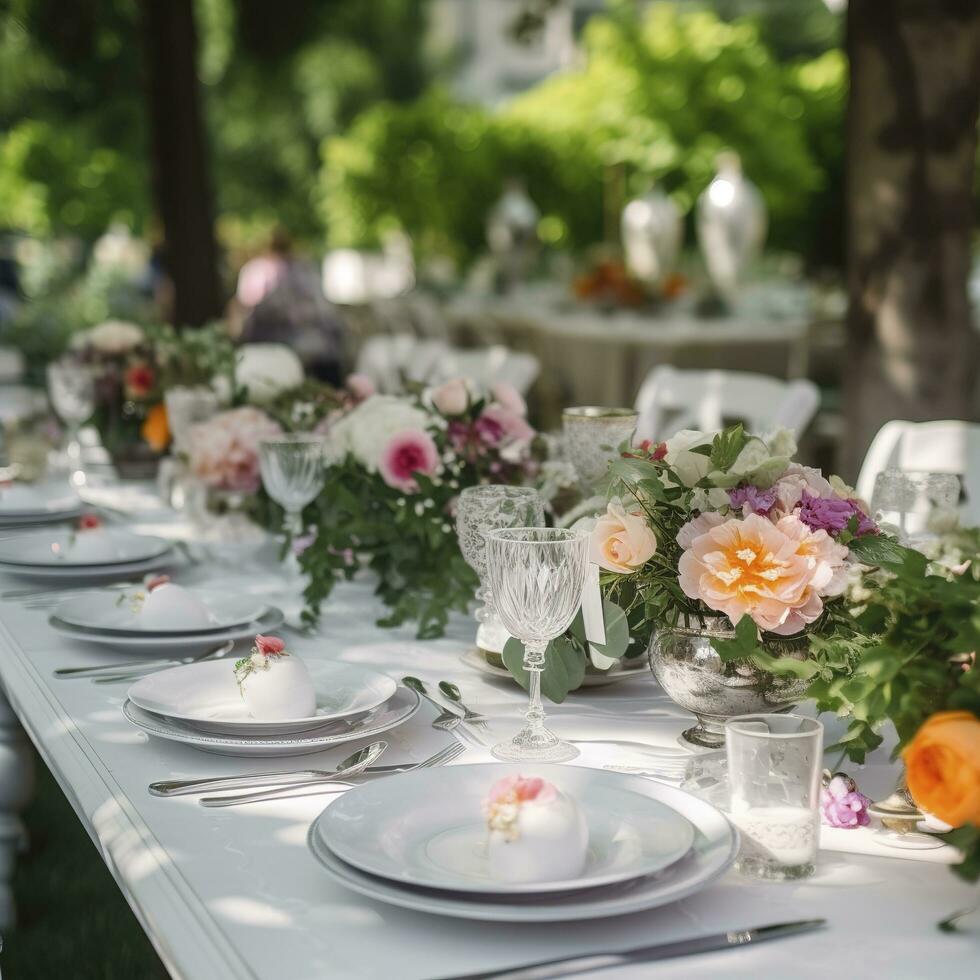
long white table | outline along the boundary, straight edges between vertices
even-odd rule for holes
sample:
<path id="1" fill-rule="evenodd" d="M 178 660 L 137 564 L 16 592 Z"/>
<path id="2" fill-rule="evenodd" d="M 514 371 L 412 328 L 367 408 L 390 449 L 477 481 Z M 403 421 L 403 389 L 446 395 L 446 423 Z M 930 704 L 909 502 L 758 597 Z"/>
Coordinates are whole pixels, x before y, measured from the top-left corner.
<path id="1" fill-rule="evenodd" d="M 203 809 L 194 798 L 160 799 L 149 796 L 146 784 L 155 779 L 268 769 L 270 760 L 246 761 L 202 754 L 190 748 L 149 738 L 130 726 L 120 712 L 126 687 L 54 679 L 51 671 L 58 666 L 105 662 L 107 651 L 70 642 L 49 629 L 43 613 L 0 602 L 0 676 L 9 701 L 73 806 L 168 969 L 186 980 L 366 978 L 412 980 L 504 967 L 559 953 L 606 950 L 789 920 L 827 917 L 827 930 L 756 947 L 666 961 L 656 966 L 658 977 L 700 978 L 713 971 L 732 977 L 826 977 L 828 973 L 876 977 L 976 977 L 980 944 L 976 935 L 940 934 L 935 921 L 976 901 L 976 893 L 942 865 L 897 858 L 822 851 L 815 878 L 792 884 L 761 884 L 730 873 L 717 884 L 673 906 L 631 916 L 562 925 L 497 925 L 439 918 L 375 903 L 332 883 L 305 847 L 307 829 L 330 797 L 318 795 L 219 810 Z M 475 673 L 457 660 L 472 638 L 473 623 L 459 618 L 445 639 L 419 644 L 408 629 L 382 630 L 372 624 L 379 610 L 366 582 L 340 587 L 324 609 L 323 624 L 316 638 L 289 638 L 289 647 L 306 658 L 324 657 L 373 667 L 398 677 L 410 672 L 427 680 L 452 679 L 469 701 L 497 720 L 501 736 L 515 729 L 523 700 L 515 686 Z M 688 718 L 662 695 L 646 670 L 614 686 L 575 695 L 550 713 L 555 728 L 566 737 L 671 744 Z M 425 707 L 413 721 L 390 735 L 387 761 L 424 757 L 448 737 L 431 729 L 432 713 Z M 583 745 L 582 765 L 637 759 L 629 747 L 597 742 Z M 269 588 L 268 577 L 196 568 L 185 579 L 214 577 L 231 588 Z M 894 774 L 883 756 L 857 776 L 868 793 L 883 793 Z M 284 767 L 327 767 L 347 753 L 337 751 L 281 761 Z M 642 966 L 589 974 L 619 980 L 650 976 L 650 969 Z M 487 753 L 474 749 L 458 762 L 487 760 Z"/>

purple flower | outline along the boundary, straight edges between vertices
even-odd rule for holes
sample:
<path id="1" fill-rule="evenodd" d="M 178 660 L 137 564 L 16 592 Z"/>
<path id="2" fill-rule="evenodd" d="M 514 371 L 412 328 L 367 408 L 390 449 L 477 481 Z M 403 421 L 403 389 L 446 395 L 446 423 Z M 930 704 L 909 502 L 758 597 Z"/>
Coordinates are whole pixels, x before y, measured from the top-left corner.
<path id="1" fill-rule="evenodd" d="M 855 536 L 877 533 L 878 529 L 874 522 L 867 516 L 855 500 L 847 500 L 836 497 L 815 497 L 804 489 L 798 516 L 800 520 L 814 531 L 823 530 L 831 534 L 837 534 L 847 528 L 852 518 L 857 517 Z"/>
<path id="2" fill-rule="evenodd" d="M 870 822 L 868 808 L 871 803 L 870 799 L 859 792 L 853 779 L 843 774 L 837 772 L 821 790 L 820 804 L 823 824 L 836 828 L 851 829 L 861 826 L 867 826 Z"/>
<path id="3" fill-rule="evenodd" d="M 732 507 L 743 511 L 743 516 L 752 513 L 763 515 L 768 514 L 775 504 L 777 496 L 775 488 L 763 491 L 753 485 L 746 485 L 729 490 L 728 494 Z"/>

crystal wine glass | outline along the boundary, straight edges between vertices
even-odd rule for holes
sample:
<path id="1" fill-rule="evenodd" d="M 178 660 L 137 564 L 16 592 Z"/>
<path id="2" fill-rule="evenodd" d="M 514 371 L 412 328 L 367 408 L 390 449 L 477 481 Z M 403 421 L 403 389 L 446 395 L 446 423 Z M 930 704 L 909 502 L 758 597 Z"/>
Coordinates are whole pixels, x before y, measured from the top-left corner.
<path id="1" fill-rule="evenodd" d="M 901 543 L 912 548 L 923 547 L 945 530 L 956 526 L 958 518 L 957 510 L 961 488 L 959 476 L 955 474 L 891 469 L 877 474 L 871 501 L 871 509 L 877 522 L 888 530 L 896 532 Z"/>
<path id="2" fill-rule="evenodd" d="M 49 399 L 56 413 L 65 425 L 67 432 L 64 450 L 73 483 L 84 484 L 85 479 L 81 464 L 81 446 L 79 440 L 79 428 L 93 414 L 95 407 L 95 376 L 89 366 L 71 358 L 63 358 L 48 365 L 46 370 Z"/>
<path id="3" fill-rule="evenodd" d="M 505 761 L 528 762 L 562 762 L 576 757 L 578 752 L 546 728 L 540 688 L 547 644 L 567 630 L 580 606 L 588 562 L 588 536 L 584 531 L 558 528 L 525 527 L 493 530 L 486 533 L 488 577 L 496 608 L 506 629 L 525 645 L 524 666 L 528 673 L 529 706 L 525 716 L 526 724 L 511 741 L 498 744 L 491 750 L 495 757 Z"/>
<path id="4" fill-rule="evenodd" d="M 283 528 L 287 536 L 294 539 L 303 533 L 302 511 L 321 491 L 325 482 L 323 447 L 323 437 L 315 434 L 287 434 L 260 440 L 260 470 L 264 486 L 270 497 L 285 509 Z"/>
<path id="5" fill-rule="evenodd" d="M 462 557 L 478 575 L 480 584 L 475 596 L 483 603 L 474 615 L 479 623 L 489 622 L 496 618 L 491 591 L 488 585 L 486 539 L 485 532 L 499 528 L 544 526 L 544 504 L 535 488 L 491 484 L 465 488 L 460 495 L 456 517 L 456 528 Z"/>

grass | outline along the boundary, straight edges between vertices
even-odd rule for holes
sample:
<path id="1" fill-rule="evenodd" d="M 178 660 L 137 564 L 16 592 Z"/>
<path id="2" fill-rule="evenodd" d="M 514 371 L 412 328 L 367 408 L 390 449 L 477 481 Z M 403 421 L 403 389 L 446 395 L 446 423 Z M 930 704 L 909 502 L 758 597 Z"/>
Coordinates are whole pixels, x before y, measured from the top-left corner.
<path id="1" fill-rule="evenodd" d="M 29 851 L 18 858 L 13 884 L 18 916 L 17 926 L 4 936 L 0 965 L 4 980 L 46 980 L 58 976 L 75 980 L 165 980 L 168 975 L 76 815 L 42 761 L 36 759 L 37 781 L 35 797 L 23 815 L 30 837 Z"/>

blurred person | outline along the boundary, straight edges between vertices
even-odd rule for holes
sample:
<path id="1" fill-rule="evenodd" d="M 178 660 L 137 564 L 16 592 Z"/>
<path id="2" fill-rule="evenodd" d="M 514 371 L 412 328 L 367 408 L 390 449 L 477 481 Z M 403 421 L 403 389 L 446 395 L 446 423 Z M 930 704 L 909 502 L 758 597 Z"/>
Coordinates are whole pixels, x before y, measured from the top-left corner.
<path id="1" fill-rule="evenodd" d="M 320 380 L 339 385 L 341 381 L 341 360 L 343 324 L 335 309 L 323 294 L 318 272 L 314 264 L 295 254 L 290 236 L 284 229 L 277 229 L 272 235 L 266 252 L 244 263 L 239 274 L 235 299 L 237 309 L 231 318 L 241 324 L 240 341 L 244 343 L 273 342 L 287 344 L 300 357 L 308 374 Z"/>

